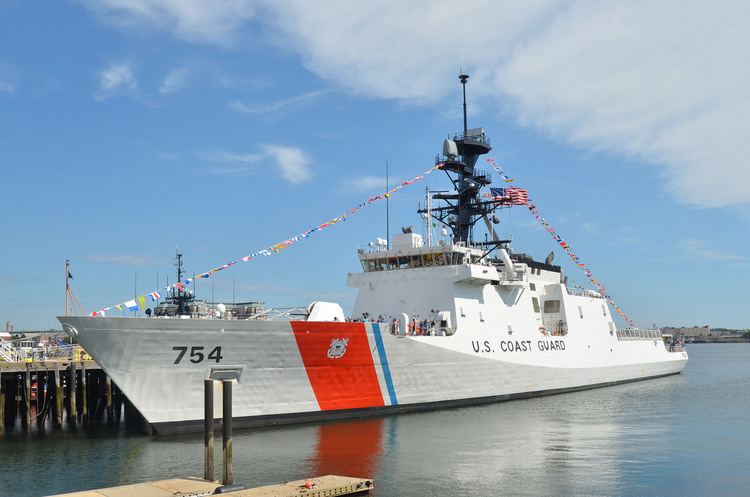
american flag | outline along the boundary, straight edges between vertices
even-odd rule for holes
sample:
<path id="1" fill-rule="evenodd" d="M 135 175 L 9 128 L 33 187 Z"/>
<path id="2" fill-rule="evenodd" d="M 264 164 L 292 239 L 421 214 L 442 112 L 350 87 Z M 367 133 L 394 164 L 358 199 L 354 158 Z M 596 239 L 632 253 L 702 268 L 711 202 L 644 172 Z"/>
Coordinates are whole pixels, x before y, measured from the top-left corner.
<path id="1" fill-rule="evenodd" d="M 528 192 L 526 189 L 515 187 L 509 187 L 505 189 L 505 195 L 510 198 L 511 203 L 515 205 L 524 205 L 528 204 Z"/>
<path id="2" fill-rule="evenodd" d="M 492 187 L 494 188 L 490 188 L 490 194 L 489 196 L 494 200 L 501 201 L 499 200 L 507 199 L 508 196 L 506 194 L 506 189 L 502 188 L 496 188 Z"/>
<path id="3" fill-rule="evenodd" d="M 526 205 L 528 202 L 528 191 L 522 188 L 514 187 L 509 187 L 505 188 L 490 188 L 490 196 L 495 201 L 515 205 Z"/>

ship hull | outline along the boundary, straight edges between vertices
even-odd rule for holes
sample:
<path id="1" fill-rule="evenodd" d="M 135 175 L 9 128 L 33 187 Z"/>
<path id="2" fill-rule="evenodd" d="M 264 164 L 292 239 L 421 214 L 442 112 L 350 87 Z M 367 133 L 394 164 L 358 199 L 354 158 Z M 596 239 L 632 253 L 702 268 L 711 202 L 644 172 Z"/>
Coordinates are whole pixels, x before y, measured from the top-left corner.
<path id="1" fill-rule="evenodd" d="M 234 367 L 242 372 L 233 392 L 235 425 L 251 427 L 348 418 L 470 405 L 575 391 L 681 373 L 687 361 L 686 352 L 669 352 L 660 340 L 620 341 L 607 333 L 547 337 L 529 332 L 510 337 L 486 330 L 461 329 L 451 337 L 394 336 L 386 326 L 371 323 L 255 321 L 65 317 L 60 319 L 66 329 L 82 344 L 159 434 L 201 431 L 203 414 L 203 382 L 214 368 Z M 216 418 L 222 415 L 217 405 Z"/>

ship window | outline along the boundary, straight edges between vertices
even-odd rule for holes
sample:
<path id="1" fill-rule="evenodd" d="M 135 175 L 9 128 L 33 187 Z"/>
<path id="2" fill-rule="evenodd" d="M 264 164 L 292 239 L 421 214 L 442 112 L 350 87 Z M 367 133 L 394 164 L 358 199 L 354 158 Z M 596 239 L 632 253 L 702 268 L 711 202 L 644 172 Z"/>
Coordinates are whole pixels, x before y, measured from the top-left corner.
<path id="1" fill-rule="evenodd" d="M 529 286 L 530 286 L 530 290 L 532 291 L 536 291 L 536 285 L 534 283 L 530 283 Z"/>
<path id="2" fill-rule="evenodd" d="M 560 301 L 558 300 L 548 300 L 544 302 L 544 313 L 559 313 L 560 311 Z"/>
<path id="3" fill-rule="evenodd" d="M 507 325 L 508 335 L 512 335 L 513 332 L 512 325 L 509 324 Z"/>
<path id="4" fill-rule="evenodd" d="M 484 322 L 485 321 L 483 315 L 482 311 L 479 311 L 479 318 L 480 322 Z"/>
<path id="5" fill-rule="evenodd" d="M 460 307 L 460 313 L 461 317 L 465 317 L 464 307 Z"/>
<path id="6" fill-rule="evenodd" d="M 614 325 L 612 321 L 609 321 L 608 323 L 609 327 L 610 335 L 613 335 L 614 331 Z"/>
<path id="7" fill-rule="evenodd" d="M 606 318 L 607 312 L 606 314 L 606 309 L 605 305 L 602 304 L 602 308 L 603 316 L 605 316 Z"/>
<path id="8" fill-rule="evenodd" d="M 583 314 L 582 307 L 580 306 L 578 306 L 579 315 L 582 320 L 583 318 Z"/>
<path id="9" fill-rule="evenodd" d="M 540 308 L 539 301 L 537 297 L 532 297 L 532 301 L 533 307 L 535 313 L 540 313 Z"/>

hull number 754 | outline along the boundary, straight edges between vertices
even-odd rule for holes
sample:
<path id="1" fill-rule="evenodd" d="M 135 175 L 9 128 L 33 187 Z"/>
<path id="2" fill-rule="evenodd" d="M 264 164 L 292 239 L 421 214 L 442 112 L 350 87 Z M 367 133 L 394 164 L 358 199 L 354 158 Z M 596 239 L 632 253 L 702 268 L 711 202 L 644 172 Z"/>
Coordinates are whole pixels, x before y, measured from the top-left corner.
<path id="1" fill-rule="evenodd" d="M 221 346 L 216 346 L 206 355 L 203 351 L 207 348 L 204 346 L 194 346 L 190 347 L 186 346 L 174 346 L 171 350 L 179 352 L 173 364 L 180 364 L 183 360 L 188 352 L 189 350 L 189 361 L 196 364 L 206 361 L 214 361 L 218 364 L 223 358 L 221 350 Z"/>

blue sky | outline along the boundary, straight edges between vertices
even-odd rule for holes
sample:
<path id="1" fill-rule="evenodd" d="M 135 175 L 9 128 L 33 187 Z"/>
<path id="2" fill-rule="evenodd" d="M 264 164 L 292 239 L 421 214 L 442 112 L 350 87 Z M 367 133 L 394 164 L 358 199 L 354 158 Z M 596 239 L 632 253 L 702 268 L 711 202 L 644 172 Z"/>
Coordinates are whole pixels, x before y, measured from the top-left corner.
<path id="1" fill-rule="evenodd" d="M 45 3 L 0 0 L 0 227 L 3 282 L 0 286 L 0 318 L 27 329 L 53 327 L 64 308 L 64 260 L 71 257 L 74 290 L 87 312 L 132 298 L 135 277 L 142 294 L 173 277 L 172 257 L 177 246 L 184 252 L 188 272 L 201 272 L 289 237 L 343 212 L 382 189 L 386 159 L 393 178 L 408 179 L 431 166 L 445 136 L 461 129 L 459 66 L 471 75 L 469 86 L 470 126 L 484 126 L 492 139 L 494 157 L 512 175 L 637 324 L 750 327 L 746 288 L 750 181 L 747 174 L 750 71 L 746 4 L 726 2 L 706 11 L 668 2 L 632 2 L 617 5 L 581 2 L 470 3 L 485 14 L 464 27 L 446 4 L 416 1 L 362 6 L 334 1 L 321 5 L 293 2 L 114 0 Z M 346 273 L 359 270 L 355 250 L 385 233 L 385 206 L 375 204 L 345 222 L 278 255 L 238 266 L 215 276 L 215 299 L 231 300 L 234 279 L 237 300 L 263 300 L 272 305 L 301 305 L 320 298 L 352 304 L 355 292 L 345 286 Z M 555 246 L 524 208 L 505 213 L 500 233 L 513 235 L 516 249 L 543 259 Z M 411 186 L 392 197 L 391 228 L 421 223 L 414 212 L 426 186 L 445 187 L 443 177 L 432 174 L 428 183 Z M 574 284 L 586 279 L 556 253 Z M 211 283 L 200 283 L 197 296 L 210 298 Z M 444 33 L 467 28 L 464 37 Z"/>

